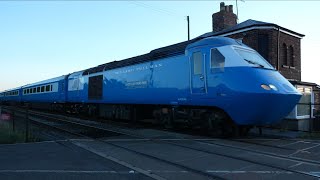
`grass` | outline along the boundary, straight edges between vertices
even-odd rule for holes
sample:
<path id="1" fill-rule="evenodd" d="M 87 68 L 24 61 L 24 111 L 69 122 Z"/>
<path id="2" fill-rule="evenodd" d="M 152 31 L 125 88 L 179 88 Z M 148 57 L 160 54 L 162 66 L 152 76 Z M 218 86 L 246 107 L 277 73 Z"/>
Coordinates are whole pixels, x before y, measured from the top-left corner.
<path id="1" fill-rule="evenodd" d="M 10 123 L 11 122 L 6 122 L 0 121 L 0 144 L 7 144 L 20 143 L 25 142 L 25 134 L 21 132 L 13 132 L 12 127 Z"/>
<path id="2" fill-rule="evenodd" d="M 10 122 L 0 122 L 0 144 L 5 144 L 20 143 L 25 142 L 25 137 L 24 133 L 18 132 L 13 132 L 12 127 L 9 123 Z"/>
<path id="3" fill-rule="evenodd" d="M 319 140 L 320 138 L 320 132 L 314 132 L 310 133 L 305 133 L 305 134 L 301 136 L 301 138 L 314 139 L 315 139 Z"/>

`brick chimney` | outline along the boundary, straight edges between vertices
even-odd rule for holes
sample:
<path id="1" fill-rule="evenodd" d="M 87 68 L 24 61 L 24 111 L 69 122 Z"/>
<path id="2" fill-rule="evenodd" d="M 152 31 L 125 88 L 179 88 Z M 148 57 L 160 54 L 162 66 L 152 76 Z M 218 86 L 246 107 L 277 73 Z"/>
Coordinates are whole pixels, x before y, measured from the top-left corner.
<path id="1" fill-rule="evenodd" d="M 233 5 L 225 5 L 224 1 L 223 3 L 222 1 L 220 4 L 220 11 L 212 15 L 212 22 L 213 32 L 217 32 L 222 30 L 236 25 L 237 23 L 237 18 L 236 14 L 233 13 Z"/>

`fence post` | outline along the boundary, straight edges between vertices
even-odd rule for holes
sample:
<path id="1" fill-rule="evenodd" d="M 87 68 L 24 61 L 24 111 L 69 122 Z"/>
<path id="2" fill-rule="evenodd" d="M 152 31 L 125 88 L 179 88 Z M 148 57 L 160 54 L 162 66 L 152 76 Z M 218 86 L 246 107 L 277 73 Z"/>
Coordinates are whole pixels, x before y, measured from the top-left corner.
<path id="1" fill-rule="evenodd" d="M 13 110 L 12 115 L 12 129 L 14 133 L 15 131 L 15 113 Z"/>
<path id="2" fill-rule="evenodd" d="M 309 103 L 310 113 L 310 117 L 309 115 L 310 119 L 309 124 L 309 128 L 310 134 L 313 130 L 313 125 L 312 112 L 312 102 Z"/>
<path id="3" fill-rule="evenodd" d="M 28 108 L 27 106 L 26 112 L 25 127 L 26 128 L 25 131 L 25 142 L 28 142 L 29 130 L 29 113 L 28 115 L 29 111 L 28 113 Z"/>

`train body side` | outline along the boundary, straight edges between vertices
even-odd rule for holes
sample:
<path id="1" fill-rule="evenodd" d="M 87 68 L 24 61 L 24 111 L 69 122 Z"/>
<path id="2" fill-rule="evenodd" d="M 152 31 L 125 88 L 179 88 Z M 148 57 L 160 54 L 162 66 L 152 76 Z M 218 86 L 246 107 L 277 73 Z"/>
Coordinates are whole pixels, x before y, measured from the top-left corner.
<path id="1" fill-rule="evenodd" d="M 75 75 L 75 76 L 70 75 L 69 79 L 68 96 L 70 102 L 95 103 L 120 104 L 177 104 L 178 97 L 182 97 L 184 98 L 189 95 L 189 63 L 187 58 L 183 55 L 181 55 L 172 57 L 153 61 L 124 67 L 84 76 Z"/>
<path id="2" fill-rule="evenodd" d="M 22 87 L 21 90 L 22 91 L 21 96 L 21 101 L 26 103 L 30 102 L 33 103 L 65 103 L 67 99 L 67 95 L 66 91 L 67 85 L 67 77 L 66 75 L 54 78 L 39 82 L 27 85 Z"/>

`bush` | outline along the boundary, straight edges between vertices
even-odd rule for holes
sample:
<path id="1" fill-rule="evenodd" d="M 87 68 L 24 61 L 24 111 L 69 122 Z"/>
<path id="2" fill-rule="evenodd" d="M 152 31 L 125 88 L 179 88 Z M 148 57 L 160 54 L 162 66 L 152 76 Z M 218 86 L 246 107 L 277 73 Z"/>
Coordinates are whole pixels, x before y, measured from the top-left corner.
<path id="1" fill-rule="evenodd" d="M 25 137 L 24 133 L 18 132 L 14 132 L 12 131 L 12 127 L 9 122 L 1 122 L 0 120 L 0 144 L 5 144 L 20 143 L 25 141 Z"/>

